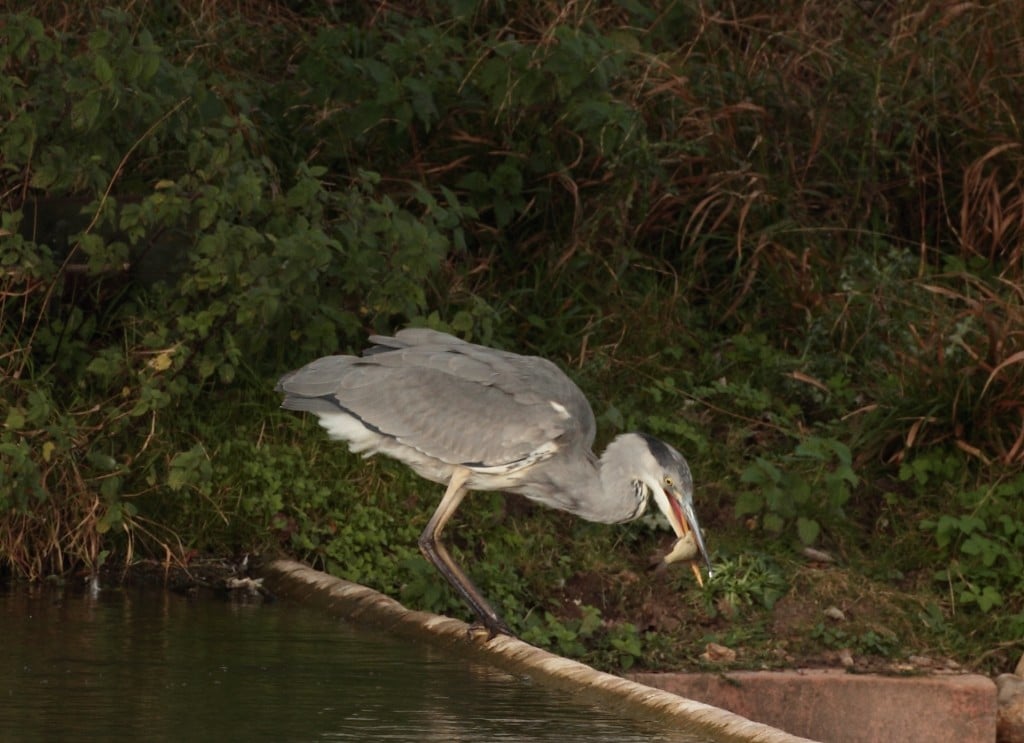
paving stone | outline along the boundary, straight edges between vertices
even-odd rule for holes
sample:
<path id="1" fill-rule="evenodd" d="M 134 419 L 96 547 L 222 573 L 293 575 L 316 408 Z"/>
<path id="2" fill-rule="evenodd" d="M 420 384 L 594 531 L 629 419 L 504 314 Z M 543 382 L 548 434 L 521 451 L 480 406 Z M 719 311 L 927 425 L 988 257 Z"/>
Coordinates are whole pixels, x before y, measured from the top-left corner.
<path id="1" fill-rule="evenodd" d="M 885 741 L 927 741 L 931 743 L 993 743 L 996 738 L 997 710 L 995 682 L 985 676 L 964 674 L 915 677 L 891 677 L 868 674 L 853 674 L 832 670 L 809 670 L 801 671 L 704 673 L 690 674 L 654 673 L 632 674 L 632 680 L 715 706 L 800 736 L 830 743 L 879 743 Z"/>

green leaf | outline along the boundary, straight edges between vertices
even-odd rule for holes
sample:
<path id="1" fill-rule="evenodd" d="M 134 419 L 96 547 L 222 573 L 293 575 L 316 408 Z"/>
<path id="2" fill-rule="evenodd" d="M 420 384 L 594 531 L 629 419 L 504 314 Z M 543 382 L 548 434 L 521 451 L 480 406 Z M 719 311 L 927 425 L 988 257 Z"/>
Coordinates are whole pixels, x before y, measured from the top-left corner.
<path id="1" fill-rule="evenodd" d="M 26 420 L 24 412 L 22 409 L 13 406 L 8 412 L 5 422 L 5 426 L 10 429 L 15 430 L 22 429 L 25 425 Z"/>
<path id="2" fill-rule="evenodd" d="M 816 541 L 820 533 L 820 526 L 817 521 L 798 516 L 797 523 L 797 527 L 798 535 L 802 543 L 806 545 L 811 545 Z"/>
<path id="3" fill-rule="evenodd" d="M 168 473 L 167 482 L 168 488 L 176 492 L 188 487 L 195 487 L 202 491 L 207 490 L 212 474 L 212 468 L 208 457 L 203 447 L 197 445 L 186 451 L 179 452 L 171 461 Z"/>
<path id="4" fill-rule="evenodd" d="M 741 482 L 755 484 L 763 484 L 778 483 L 782 478 L 782 474 L 779 468 L 764 458 L 758 457 L 755 462 L 745 468 L 741 474 Z"/>
<path id="5" fill-rule="evenodd" d="M 95 55 L 93 62 L 93 68 L 94 74 L 99 82 L 104 85 L 108 85 L 112 82 L 114 75 L 113 71 L 109 63 L 103 56 Z"/>
<path id="6" fill-rule="evenodd" d="M 71 122 L 73 130 L 86 131 L 92 129 L 98 118 L 103 107 L 103 97 L 99 90 L 94 90 L 73 102 L 71 109 Z"/>
<path id="7" fill-rule="evenodd" d="M 738 517 L 760 513 L 764 505 L 764 498 L 760 491 L 754 490 L 748 490 L 740 493 L 735 504 L 735 513 Z"/>
<path id="8" fill-rule="evenodd" d="M 95 467 L 99 470 L 108 472 L 117 469 L 117 461 L 110 455 L 92 450 L 86 452 L 86 459 Z"/>
<path id="9" fill-rule="evenodd" d="M 975 596 L 978 606 L 981 611 L 986 613 L 994 607 L 1003 604 L 1003 598 L 1000 592 L 991 586 L 985 586 L 980 595 Z"/>

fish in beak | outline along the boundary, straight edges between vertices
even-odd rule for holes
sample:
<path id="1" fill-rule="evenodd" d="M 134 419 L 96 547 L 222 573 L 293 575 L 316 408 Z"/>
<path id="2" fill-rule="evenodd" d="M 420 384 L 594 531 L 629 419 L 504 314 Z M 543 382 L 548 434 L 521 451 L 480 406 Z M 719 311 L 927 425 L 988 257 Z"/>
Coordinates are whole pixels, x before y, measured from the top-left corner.
<path id="1" fill-rule="evenodd" d="M 680 561 L 688 561 L 698 583 L 702 588 L 704 584 L 701 569 L 698 563 L 698 558 L 702 558 L 708 569 L 708 577 L 711 578 L 712 570 L 711 563 L 704 543 L 699 524 L 691 502 L 672 491 L 665 492 L 668 509 L 662 508 L 677 537 L 673 549 L 661 560 L 665 565 Z"/>

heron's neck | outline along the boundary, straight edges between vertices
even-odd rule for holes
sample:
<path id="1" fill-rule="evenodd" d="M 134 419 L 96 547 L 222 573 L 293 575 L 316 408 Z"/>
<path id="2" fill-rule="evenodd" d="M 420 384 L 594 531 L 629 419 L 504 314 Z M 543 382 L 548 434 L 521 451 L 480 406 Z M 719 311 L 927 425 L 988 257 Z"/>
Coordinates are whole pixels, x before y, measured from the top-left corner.
<path id="1" fill-rule="evenodd" d="M 642 515 L 648 505 L 649 491 L 647 487 L 636 475 L 638 464 L 636 460 L 637 441 L 639 437 L 635 434 L 622 434 L 614 439 L 608 446 L 600 458 L 599 467 L 599 475 L 601 483 L 603 517 L 598 520 L 608 523 L 618 523 L 632 520 Z"/>
<path id="2" fill-rule="evenodd" d="M 591 451 L 582 449 L 546 460 L 534 467 L 522 483 L 509 488 L 547 506 L 569 512 L 590 521 L 602 523 L 619 523 L 635 519 L 643 513 L 647 506 L 649 491 L 636 475 L 639 465 L 635 454 L 641 449 L 639 436 L 635 434 L 622 434 L 614 440 L 598 460 Z"/>

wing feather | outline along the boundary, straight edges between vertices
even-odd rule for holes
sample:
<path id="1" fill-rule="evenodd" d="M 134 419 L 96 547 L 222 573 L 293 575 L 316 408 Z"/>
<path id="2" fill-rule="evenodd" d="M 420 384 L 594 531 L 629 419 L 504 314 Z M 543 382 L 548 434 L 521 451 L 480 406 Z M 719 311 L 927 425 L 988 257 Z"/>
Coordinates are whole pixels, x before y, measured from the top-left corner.
<path id="1" fill-rule="evenodd" d="M 590 406 L 579 388 L 556 366 L 545 359 L 514 354 L 465 342 L 440 332 L 424 329 L 405 329 L 393 337 L 371 336 L 372 345 L 363 357 L 335 356 L 321 358 L 281 378 L 277 389 L 286 393 L 284 407 L 324 414 L 339 408 L 355 416 L 374 430 L 445 463 L 500 466 L 526 459 L 543 447 L 592 444 L 596 426 Z"/>

